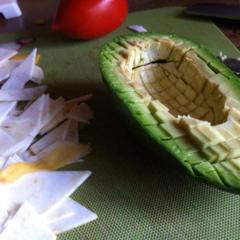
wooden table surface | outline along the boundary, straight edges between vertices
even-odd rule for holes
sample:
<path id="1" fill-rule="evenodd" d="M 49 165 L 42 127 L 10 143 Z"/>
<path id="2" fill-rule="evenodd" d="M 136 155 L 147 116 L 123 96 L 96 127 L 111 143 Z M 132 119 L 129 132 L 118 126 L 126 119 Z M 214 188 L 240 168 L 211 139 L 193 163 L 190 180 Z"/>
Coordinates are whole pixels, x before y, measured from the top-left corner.
<path id="1" fill-rule="evenodd" d="M 50 22 L 54 17 L 58 4 L 60 0 L 18 0 L 21 9 L 24 14 L 19 18 L 12 19 L 7 21 L 4 20 L 0 21 L 0 33 L 8 32 L 13 31 L 18 31 L 27 28 L 32 27 L 32 20 L 39 19 L 44 19 Z M 136 11 L 162 7 L 167 6 L 187 6 L 198 3 L 202 3 L 202 0 L 140 0 L 129 0 L 129 11 Z M 235 45 L 240 49 L 240 26 L 239 22 L 234 21 L 220 20 L 214 19 L 214 21 L 226 35 L 226 36 L 230 38 Z M 213 0 L 211 1 L 205 1 L 203 2 L 237 4 L 240 6 L 240 0 Z"/>

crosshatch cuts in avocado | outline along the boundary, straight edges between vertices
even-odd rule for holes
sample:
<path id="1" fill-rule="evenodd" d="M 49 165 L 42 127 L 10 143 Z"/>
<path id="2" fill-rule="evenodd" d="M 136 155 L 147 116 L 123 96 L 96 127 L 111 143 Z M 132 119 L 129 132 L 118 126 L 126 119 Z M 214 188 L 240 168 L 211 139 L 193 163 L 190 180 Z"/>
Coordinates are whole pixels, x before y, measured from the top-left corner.
<path id="1" fill-rule="evenodd" d="M 100 57 L 100 68 L 105 82 L 117 100 L 126 117 L 134 124 L 141 127 L 137 134 L 150 139 L 159 153 L 164 149 L 173 155 L 191 175 L 202 179 L 219 187 L 232 191 L 240 191 L 240 79 L 206 48 L 189 40 L 173 35 L 166 35 L 155 33 L 137 33 L 119 37 L 105 44 L 101 50 Z"/>

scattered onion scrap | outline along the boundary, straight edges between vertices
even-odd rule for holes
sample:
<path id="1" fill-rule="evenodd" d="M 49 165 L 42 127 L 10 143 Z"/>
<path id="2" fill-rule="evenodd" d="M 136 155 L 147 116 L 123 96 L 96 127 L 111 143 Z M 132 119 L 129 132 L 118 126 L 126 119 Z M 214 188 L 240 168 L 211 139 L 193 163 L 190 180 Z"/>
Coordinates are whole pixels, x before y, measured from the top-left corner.
<path id="1" fill-rule="evenodd" d="M 145 28 L 143 27 L 145 26 L 139 25 L 129 25 L 127 28 L 132 31 L 135 32 L 147 32 L 149 31 Z"/>

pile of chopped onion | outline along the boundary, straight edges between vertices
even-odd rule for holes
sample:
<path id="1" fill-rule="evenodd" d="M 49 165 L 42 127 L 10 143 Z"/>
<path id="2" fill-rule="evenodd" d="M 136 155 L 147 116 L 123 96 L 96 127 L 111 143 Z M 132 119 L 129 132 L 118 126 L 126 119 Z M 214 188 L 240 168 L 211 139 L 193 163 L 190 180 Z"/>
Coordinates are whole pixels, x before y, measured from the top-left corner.
<path id="1" fill-rule="evenodd" d="M 23 59 L 17 55 L 17 51 L 0 47 L 0 169 L 0 193 L 1 197 L 0 220 L 0 240 L 22 239 L 27 240 L 43 239 L 48 240 L 56 239 L 56 234 L 66 231 L 95 219 L 96 215 L 69 197 L 86 179 L 90 175 L 90 171 L 55 171 L 67 165 L 81 161 L 90 151 L 90 146 L 86 144 L 79 144 L 79 128 L 85 126 L 93 117 L 93 112 L 85 102 L 92 98 L 91 94 L 66 101 L 62 96 L 54 100 L 46 92 L 47 86 L 43 84 L 44 76 L 43 70 L 36 65 L 37 53 L 36 49 Z"/>

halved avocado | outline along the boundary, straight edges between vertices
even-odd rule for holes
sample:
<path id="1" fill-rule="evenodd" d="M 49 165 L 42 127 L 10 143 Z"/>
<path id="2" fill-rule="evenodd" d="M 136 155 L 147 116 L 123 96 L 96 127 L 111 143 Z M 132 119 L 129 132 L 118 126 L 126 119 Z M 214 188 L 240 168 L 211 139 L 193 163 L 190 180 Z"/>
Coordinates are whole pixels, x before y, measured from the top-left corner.
<path id="1" fill-rule="evenodd" d="M 105 44 L 101 50 L 100 57 L 100 68 L 104 79 L 119 107 L 136 133 L 149 144 L 156 153 L 165 149 L 175 157 L 191 175 L 205 180 L 217 186 L 234 192 L 240 190 L 240 79 L 206 49 L 200 45 L 174 35 L 164 35 L 156 33 L 139 33 L 119 37 L 112 41 Z"/>

